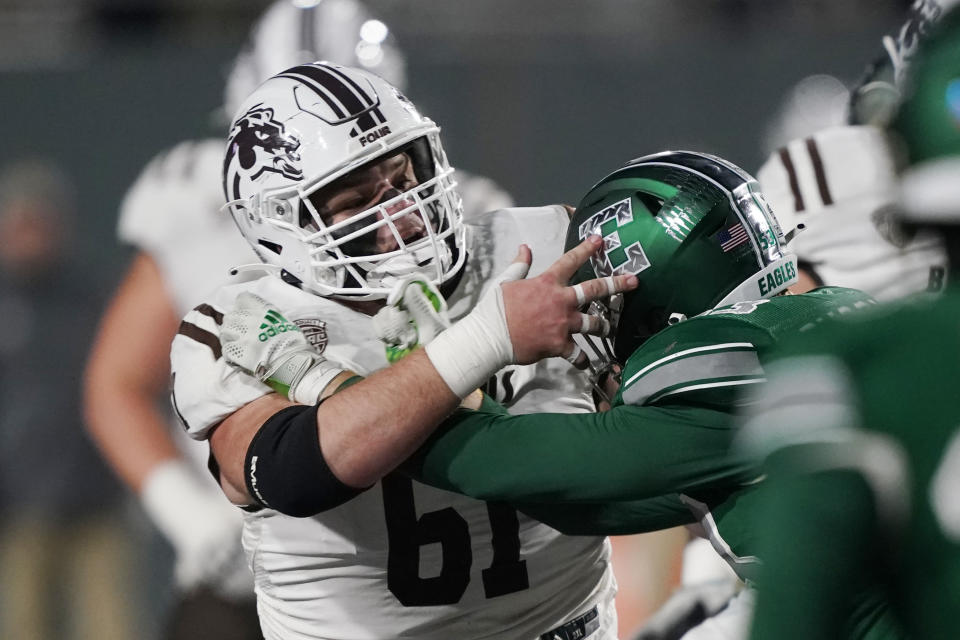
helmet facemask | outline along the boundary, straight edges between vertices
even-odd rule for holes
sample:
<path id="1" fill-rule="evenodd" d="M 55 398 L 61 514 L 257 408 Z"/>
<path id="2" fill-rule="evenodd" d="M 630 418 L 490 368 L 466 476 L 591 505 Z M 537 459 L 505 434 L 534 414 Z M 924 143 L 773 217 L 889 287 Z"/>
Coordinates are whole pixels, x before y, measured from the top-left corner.
<path id="1" fill-rule="evenodd" d="M 275 211 L 280 214 L 274 223 L 299 236 L 298 241 L 307 248 L 308 276 L 301 285 L 320 295 L 357 300 L 386 298 L 396 280 L 418 272 L 436 285 L 451 278 L 462 266 L 464 233 L 460 218 L 461 204 L 451 168 L 443 161 L 436 161 L 429 134 L 379 156 L 330 180 L 307 182 L 296 191 L 295 197 L 281 198 L 290 204 Z M 332 215 L 326 205 L 339 193 L 357 183 L 356 177 L 401 155 L 405 156 L 410 171 L 380 191 L 377 201 L 341 220 L 341 214 Z M 293 202 L 297 213 L 292 214 Z"/>
<path id="2" fill-rule="evenodd" d="M 602 402 L 609 406 L 613 399 L 608 390 L 611 377 L 615 387 L 619 387 L 621 367 L 614 350 L 614 341 L 611 337 L 577 333 L 572 336 L 575 343 L 586 357 L 595 404 L 600 407 Z M 602 323 L 610 327 L 610 335 L 615 335 L 619 321 L 623 302 L 623 294 L 617 293 L 605 299 L 592 301 L 581 308 L 582 312 L 602 319 Z"/>

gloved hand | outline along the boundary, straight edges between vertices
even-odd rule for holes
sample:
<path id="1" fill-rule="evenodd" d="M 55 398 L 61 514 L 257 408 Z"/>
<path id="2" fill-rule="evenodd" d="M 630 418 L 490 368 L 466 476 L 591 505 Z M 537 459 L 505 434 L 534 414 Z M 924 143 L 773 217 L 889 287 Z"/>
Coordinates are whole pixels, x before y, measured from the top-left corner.
<path id="1" fill-rule="evenodd" d="M 176 556 L 175 579 L 180 589 L 189 590 L 201 584 L 218 585 L 222 582 L 236 581 L 232 574 L 242 561 L 241 534 L 242 517 L 238 508 L 229 503 L 211 482 L 204 482 L 184 460 L 174 459 L 157 465 L 147 478 L 140 493 L 141 502 L 147 514 L 173 547 Z"/>
<path id="2" fill-rule="evenodd" d="M 391 292 L 387 299 L 386 304 L 372 319 L 376 333 L 385 346 L 388 362 L 394 363 L 418 347 L 427 345 L 442 331 L 451 325 L 448 314 L 447 303 L 437 288 L 419 276 L 411 276 L 399 282 Z"/>
<path id="3" fill-rule="evenodd" d="M 315 404 L 326 386 L 345 369 L 327 360 L 314 349 L 297 326 L 289 321 L 266 300 L 249 292 L 244 292 L 238 295 L 234 308 L 224 314 L 220 337 L 223 355 L 226 360 L 263 382 L 292 401 L 304 404 Z"/>

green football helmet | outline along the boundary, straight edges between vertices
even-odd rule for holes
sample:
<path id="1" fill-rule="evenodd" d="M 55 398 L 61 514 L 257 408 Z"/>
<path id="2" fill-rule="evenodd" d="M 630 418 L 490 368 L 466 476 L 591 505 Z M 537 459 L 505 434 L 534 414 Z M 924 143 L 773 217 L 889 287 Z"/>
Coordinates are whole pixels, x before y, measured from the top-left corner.
<path id="1" fill-rule="evenodd" d="M 910 167 L 904 172 L 901 185 L 901 215 L 908 221 L 925 225 L 960 226 L 960 6 L 945 15 L 920 48 L 908 73 L 906 95 L 892 129 L 903 143 Z"/>
<path id="2" fill-rule="evenodd" d="M 572 217 L 565 242 L 568 250 L 592 233 L 603 236 L 604 245 L 573 277 L 574 284 L 591 278 L 633 273 L 640 279 L 637 289 L 590 310 L 606 315 L 613 328 L 613 352 L 621 363 L 650 336 L 673 323 L 718 307 L 738 302 L 772 297 L 797 281 L 796 257 L 785 252 L 784 236 L 755 179 L 736 166 L 716 156 L 688 151 L 669 151 L 635 159 L 603 179 L 584 196 Z"/>

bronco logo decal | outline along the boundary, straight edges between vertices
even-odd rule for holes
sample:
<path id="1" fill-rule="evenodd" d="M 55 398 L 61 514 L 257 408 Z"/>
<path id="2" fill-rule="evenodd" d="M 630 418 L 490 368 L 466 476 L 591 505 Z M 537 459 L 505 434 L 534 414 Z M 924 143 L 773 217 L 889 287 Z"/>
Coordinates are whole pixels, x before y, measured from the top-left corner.
<path id="1" fill-rule="evenodd" d="M 233 158 L 237 158 L 241 169 L 248 173 L 248 179 L 255 180 L 265 172 L 278 173 L 289 179 L 298 180 L 303 178 L 298 150 L 301 144 L 297 136 L 286 131 L 283 123 L 274 119 L 274 109 L 259 104 L 251 108 L 235 122 L 228 139 L 229 152 L 226 158 L 227 169 Z"/>

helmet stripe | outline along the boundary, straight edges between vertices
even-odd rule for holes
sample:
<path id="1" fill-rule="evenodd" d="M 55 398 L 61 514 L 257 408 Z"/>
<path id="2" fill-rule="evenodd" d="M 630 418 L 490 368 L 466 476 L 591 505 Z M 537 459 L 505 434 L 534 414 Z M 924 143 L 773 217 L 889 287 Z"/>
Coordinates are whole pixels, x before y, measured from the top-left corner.
<path id="1" fill-rule="evenodd" d="M 291 73 L 298 73 L 309 78 L 326 89 L 338 99 L 348 113 L 355 115 L 367 110 L 375 104 L 371 98 L 363 91 L 354 91 L 352 87 L 335 74 L 327 67 L 319 65 L 301 65 L 290 70 Z"/>
<path id="2" fill-rule="evenodd" d="M 346 117 L 341 104 L 335 100 L 334 96 L 329 95 L 327 91 L 322 87 L 314 83 L 307 78 L 296 74 L 284 72 L 277 76 L 291 79 L 302 83 L 316 93 L 327 105 L 333 112 L 337 118 L 342 119 Z"/>
<path id="3" fill-rule="evenodd" d="M 376 104 L 376 102 L 358 85 L 348 76 L 336 68 L 330 67 L 329 71 L 338 75 L 358 92 L 365 97 L 369 104 Z M 380 123 L 386 122 L 386 120 L 378 106 L 370 112 L 379 119 Z"/>
<path id="4" fill-rule="evenodd" d="M 332 67 L 328 67 L 323 70 L 329 73 L 339 76 L 343 82 L 353 88 L 358 93 L 362 100 L 366 102 L 368 106 L 373 106 L 375 102 L 362 88 L 347 75 L 338 69 Z"/>
<path id="5" fill-rule="evenodd" d="M 335 99 L 343 108 L 347 115 L 338 115 L 342 118 L 352 116 L 356 118 L 357 124 L 361 131 L 367 131 L 375 127 L 377 123 L 369 112 L 376 104 L 369 95 L 353 82 L 348 83 L 337 76 L 342 74 L 335 74 L 331 68 L 320 65 L 302 65 L 289 70 L 285 74 L 296 74 L 313 81 L 313 83 L 304 82 L 316 91 L 316 85 L 322 86 L 326 94 Z"/>

